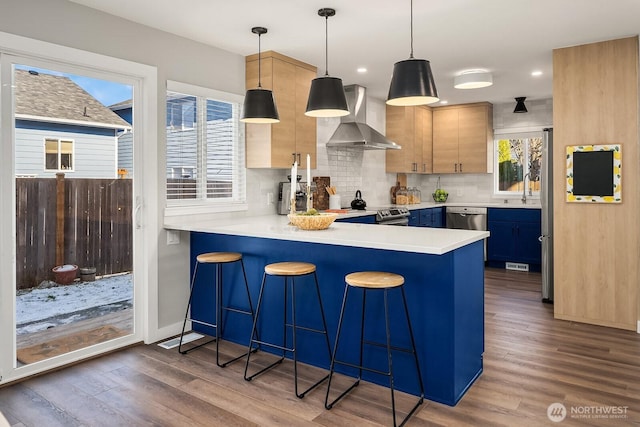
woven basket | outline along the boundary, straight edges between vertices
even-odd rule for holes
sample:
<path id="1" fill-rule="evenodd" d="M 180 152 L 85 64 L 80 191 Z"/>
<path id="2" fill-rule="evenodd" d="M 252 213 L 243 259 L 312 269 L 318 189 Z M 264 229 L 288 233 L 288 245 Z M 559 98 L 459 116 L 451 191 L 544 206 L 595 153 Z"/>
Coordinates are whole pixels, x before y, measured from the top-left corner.
<path id="1" fill-rule="evenodd" d="M 292 224 L 303 230 L 320 230 L 327 229 L 335 220 L 338 216 L 338 214 L 332 213 L 321 213 L 317 215 L 311 215 L 287 214 L 291 224 Z"/>

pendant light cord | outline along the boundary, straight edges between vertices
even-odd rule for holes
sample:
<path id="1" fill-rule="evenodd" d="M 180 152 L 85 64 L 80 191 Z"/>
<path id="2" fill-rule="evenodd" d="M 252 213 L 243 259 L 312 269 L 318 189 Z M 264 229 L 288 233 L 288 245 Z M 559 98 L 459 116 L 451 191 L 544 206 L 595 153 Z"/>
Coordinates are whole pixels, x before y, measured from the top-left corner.
<path id="1" fill-rule="evenodd" d="M 410 40 L 411 49 L 409 58 L 412 59 L 414 58 L 413 51 L 414 53 L 413 46 L 413 0 L 411 0 L 410 3 L 410 29 L 411 33 Z"/>
<path id="2" fill-rule="evenodd" d="M 258 88 L 261 89 L 261 34 L 258 34 L 259 38 L 259 48 L 258 57 L 259 61 L 258 63 L 259 67 L 258 82 Z"/>
<path id="3" fill-rule="evenodd" d="M 328 69 L 328 15 L 326 15 L 325 18 L 325 76 L 329 76 Z"/>

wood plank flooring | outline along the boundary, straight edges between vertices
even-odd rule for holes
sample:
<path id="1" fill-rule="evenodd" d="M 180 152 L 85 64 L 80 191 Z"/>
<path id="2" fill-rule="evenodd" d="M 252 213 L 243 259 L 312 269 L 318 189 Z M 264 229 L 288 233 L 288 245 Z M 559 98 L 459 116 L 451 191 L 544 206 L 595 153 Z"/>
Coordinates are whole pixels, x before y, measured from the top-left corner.
<path id="1" fill-rule="evenodd" d="M 325 384 L 300 400 L 293 395 L 292 366 L 290 362 L 249 382 L 242 380 L 244 365 L 242 361 L 222 370 L 216 366 L 214 348 L 210 345 L 182 357 L 176 350 L 165 350 L 155 345 L 139 345 L 64 369 L 0 388 L 0 409 L 12 426 L 143 426 L 368 426 L 391 425 L 388 389 L 364 383 L 329 412 L 323 408 Z M 540 303 L 540 274 L 487 269 L 486 274 L 484 372 L 455 408 L 427 401 L 408 422 L 408 426 L 537 426 L 550 425 L 573 426 L 603 426 L 640 425 L 640 335 L 631 332 L 552 319 L 553 306 Z M 557 425 L 547 418 L 547 408 L 554 402 L 564 403 L 568 417 Z M 625 418 L 606 418 L 593 412 L 612 406 L 626 408 Z M 300 375 L 309 383 L 323 374 L 322 370 L 305 366 Z M 399 412 L 408 410 L 414 401 L 414 396 L 400 395 Z M 222 342 L 225 356 L 244 350 L 238 346 Z M 267 363 L 271 356 L 258 353 L 257 361 Z M 338 385 L 346 385 L 348 380 L 338 377 Z"/>

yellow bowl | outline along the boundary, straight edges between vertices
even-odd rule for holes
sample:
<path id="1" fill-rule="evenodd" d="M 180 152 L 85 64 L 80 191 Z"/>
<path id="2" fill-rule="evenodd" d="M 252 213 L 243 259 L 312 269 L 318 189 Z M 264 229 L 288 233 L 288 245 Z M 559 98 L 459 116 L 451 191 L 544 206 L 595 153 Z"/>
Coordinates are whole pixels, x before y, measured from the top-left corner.
<path id="1" fill-rule="evenodd" d="M 316 215 L 288 214 L 289 222 L 301 229 L 306 230 L 320 230 L 327 229 L 335 220 L 339 215 L 335 213 L 320 213 Z"/>

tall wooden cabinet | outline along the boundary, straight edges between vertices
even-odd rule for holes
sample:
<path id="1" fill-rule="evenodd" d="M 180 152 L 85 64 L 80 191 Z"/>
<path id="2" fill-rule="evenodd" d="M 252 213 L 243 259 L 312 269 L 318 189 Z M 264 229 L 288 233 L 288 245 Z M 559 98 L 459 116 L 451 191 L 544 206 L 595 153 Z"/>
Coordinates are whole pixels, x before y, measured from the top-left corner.
<path id="1" fill-rule="evenodd" d="M 272 89 L 280 118 L 280 122 L 275 124 L 246 124 L 246 164 L 248 168 L 290 168 L 295 154 L 301 167 L 306 167 L 306 155 L 311 154 L 311 168 L 316 168 L 317 139 L 316 134 L 316 119 L 304 115 L 311 82 L 318 75 L 316 67 L 272 51 L 262 52 L 262 67 L 261 84 L 264 89 Z M 246 89 L 256 88 L 258 83 L 258 54 L 246 56 Z"/>
<path id="2" fill-rule="evenodd" d="M 486 102 L 433 108 L 433 173 L 487 173 L 492 171 L 493 159 L 492 151 L 493 141 L 493 111 L 492 104 Z"/>
<path id="3" fill-rule="evenodd" d="M 386 171 L 402 173 L 432 173 L 432 113 L 431 108 L 426 106 L 410 107 L 400 107 L 386 105 L 386 137 L 400 145 L 402 150 L 386 150 Z"/>

